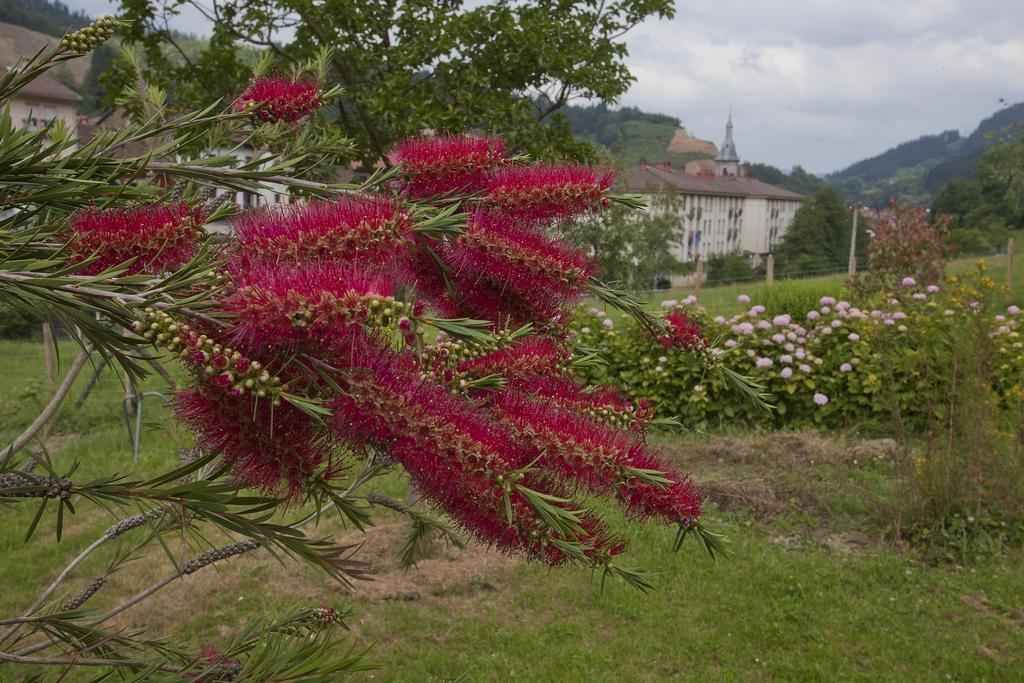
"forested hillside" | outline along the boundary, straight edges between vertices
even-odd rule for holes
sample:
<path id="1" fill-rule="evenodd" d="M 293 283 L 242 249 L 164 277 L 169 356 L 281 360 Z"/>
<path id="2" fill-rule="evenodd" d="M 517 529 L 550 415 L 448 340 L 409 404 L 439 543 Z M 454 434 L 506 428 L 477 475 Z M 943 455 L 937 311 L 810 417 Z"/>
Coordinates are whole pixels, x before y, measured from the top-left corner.
<path id="1" fill-rule="evenodd" d="M 951 130 L 935 135 L 927 135 L 899 145 L 881 154 L 856 163 L 843 170 L 826 177 L 826 181 L 842 193 L 847 199 L 878 208 L 884 207 L 892 195 L 917 204 L 927 204 L 950 180 L 970 178 L 985 151 L 997 142 L 1009 139 L 1019 134 L 1024 121 L 1024 103 L 1008 106 L 982 121 L 974 132 L 965 138 L 957 131 Z"/>
<path id="2" fill-rule="evenodd" d="M 89 23 L 90 17 L 79 11 L 72 11 L 58 0 L 52 3 L 47 0 L 0 0 L 0 21 L 20 26 L 52 36 L 62 36 L 69 28 L 74 29 L 82 27 Z"/>
<path id="3" fill-rule="evenodd" d="M 706 141 L 698 141 L 691 151 L 675 151 L 669 148 L 683 126 L 679 119 L 665 114 L 645 112 L 635 107 L 612 109 L 603 103 L 589 106 L 568 106 L 558 112 L 569 124 L 574 135 L 610 152 L 624 165 L 632 165 L 642 161 L 653 163 L 667 161 L 677 168 L 694 159 L 712 158 L 714 145 Z"/>

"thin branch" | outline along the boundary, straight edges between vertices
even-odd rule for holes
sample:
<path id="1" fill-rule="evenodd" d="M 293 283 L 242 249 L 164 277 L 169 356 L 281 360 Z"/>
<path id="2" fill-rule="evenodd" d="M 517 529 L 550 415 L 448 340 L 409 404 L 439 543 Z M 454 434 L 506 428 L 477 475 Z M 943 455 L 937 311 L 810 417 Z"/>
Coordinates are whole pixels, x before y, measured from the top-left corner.
<path id="1" fill-rule="evenodd" d="M 182 564 L 181 568 L 172 572 L 114 608 L 85 624 L 88 628 L 92 628 L 110 619 L 153 595 L 174 581 L 196 572 L 205 567 L 230 557 L 248 552 L 262 546 L 262 542 L 252 539 L 225 545 L 198 555 L 193 559 Z M 42 641 L 18 651 L 16 655 L 26 655 L 49 647 L 55 644 L 51 641 Z"/>
<path id="2" fill-rule="evenodd" d="M 55 415 L 78 375 L 86 364 L 91 354 L 91 349 L 87 348 L 80 351 L 68 371 L 63 381 L 43 410 L 22 434 L 15 439 L 0 455 L 0 468 L 4 467 L 13 455 L 33 439 L 36 435 Z"/>
<path id="3" fill-rule="evenodd" d="M 21 615 L 20 619 L 5 620 L 3 623 L 15 624 L 0 638 L 0 643 L 6 642 L 18 629 L 19 625 L 30 619 L 45 603 L 47 599 L 89 555 L 106 542 L 116 538 L 128 531 L 143 525 L 165 514 L 165 510 L 161 508 L 154 509 L 134 515 L 118 522 L 107 529 L 102 536 L 95 541 L 74 558 L 40 596 L 34 604 Z"/>
<path id="4" fill-rule="evenodd" d="M 60 658 L 41 658 L 27 657 L 16 654 L 0 652 L 0 660 L 12 663 L 31 665 L 77 666 L 96 667 L 117 667 L 137 669 L 149 669 L 154 667 L 160 671 L 171 673 L 181 673 L 188 670 L 188 668 L 176 667 L 165 665 L 156 665 L 152 662 L 141 660 L 105 659 L 72 657 Z"/>

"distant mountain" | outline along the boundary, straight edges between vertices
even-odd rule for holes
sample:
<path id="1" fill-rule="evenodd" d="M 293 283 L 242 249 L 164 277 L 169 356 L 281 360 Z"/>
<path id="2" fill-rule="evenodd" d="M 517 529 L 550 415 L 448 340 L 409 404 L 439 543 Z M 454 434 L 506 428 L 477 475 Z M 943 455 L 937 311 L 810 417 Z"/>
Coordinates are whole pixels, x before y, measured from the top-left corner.
<path id="1" fill-rule="evenodd" d="M 1024 102 L 1004 108 L 982 121 L 976 130 L 967 137 L 962 137 L 958 131 L 951 130 L 935 135 L 927 135 L 899 145 L 879 155 L 856 163 L 841 171 L 826 176 L 825 181 L 843 194 L 849 200 L 880 208 L 894 195 L 912 203 L 925 204 L 951 179 L 970 177 L 986 149 L 996 142 L 1019 134 L 1024 122 Z"/>
<path id="2" fill-rule="evenodd" d="M 54 37 L 59 37 L 69 30 L 74 30 L 89 24 L 92 19 L 81 11 L 73 12 L 65 5 L 58 1 L 51 2 L 47 0 L 0 0 L 0 21 L 19 26 Z"/>
<path id="3" fill-rule="evenodd" d="M 788 173 L 768 164 L 758 163 L 743 163 L 744 172 L 750 177 L 806 196 L 814 194 L 828 185 L 823 180 L 805 170 L 800 166 L 796 166 Z"/>
<path id="4" fill-rule="evenodd" d="M 718 154 L 714 143 L 690 136 L 682 126 L 678 118 L 663 114 L 646 112 L 634 107 L 611 109 L 603 103 L 590 106 L 570 106 L 560 109 L 559 113 L 569 125 L 574 135 L 610 152 L 624 165 L 634 165 L 640 162 L 669 162 L 675 167 L 681 167 L 690 161 L 701 159 L 712 159 Z"/>

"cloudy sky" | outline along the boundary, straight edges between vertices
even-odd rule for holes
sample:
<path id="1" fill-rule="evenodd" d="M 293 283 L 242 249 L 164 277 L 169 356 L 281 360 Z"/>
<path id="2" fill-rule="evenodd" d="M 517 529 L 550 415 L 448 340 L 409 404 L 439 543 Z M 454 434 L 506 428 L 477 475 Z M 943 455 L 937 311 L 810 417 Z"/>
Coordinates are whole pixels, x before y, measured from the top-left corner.
<path id="1" fill-rule="evenodd" d="M 1010 103 L 1024 101 L 1024 6 L 1017 0 L 700 0 L 679 0 L 674 21 L 649 21 L 629 33 L 630 65 L 638 80 L 621 103 L 677 116 L 692 134 L 720 143 L 730 105 L 733 110 L 737 148 L 743 158 L 788 168 L 797 164 L 816 172 L 830 172 L 912 138 L 953 128 L 969 134 L 981 119 L 1001 107 L 1000 98 Z M 96 14 L 112 11 L 108 0 L 66 0 L 68 5 Z M 190 32 L 204 33 L 201 23 L 189 16 L 176 27 Z"/>

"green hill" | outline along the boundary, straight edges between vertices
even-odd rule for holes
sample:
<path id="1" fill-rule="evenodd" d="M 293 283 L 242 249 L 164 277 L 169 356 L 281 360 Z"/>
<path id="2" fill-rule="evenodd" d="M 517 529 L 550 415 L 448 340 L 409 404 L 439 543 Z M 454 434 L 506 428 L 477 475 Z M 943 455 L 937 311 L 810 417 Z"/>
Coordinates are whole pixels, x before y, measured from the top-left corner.
<path id="1" fill-rule="evenodd" d="M 669 162 L 675 167 L 681 167 L 691 160 L 713 158 L 707 147 L 714 148 L 710 143 L 699 141 L 689 149 L 682 151 L 671 150 L 670 145 L 682 128 L 678 118 L 663 114 L 646 112 L 634 107 L 611 109 L 604 102 L 589 107 L 568 106 L 558 112 L 568 123 L 574 135 L 610 152 L 624 165 L 629 166 L 641 162 Z"/>
<path id="2" fill-rule="evenodd" d="M 65 5 L 59 1 L 39 0 L 0 0 L 0 21 L 30 29 L 50 36 L 59 37 L 69 30 L 78 29 L 88 24 L 92 20 L 86 14 L 80 11 L 73 12 Z"/>
<path id="3" fill-rule="evenodd" d="M 935 135 L 927 135 L 899 145 L 881 154 L 856 163 L 841 171 L 829 175 L 824 179 L 848 199 L 881 209 L 893 195 L 916 204 L 927 204 L 949 180 L 970 177 L 984 152 L 994 143 L 1019 134 L 1024 122 L 1024 103 L 1009 106 L 982 121 L 972 134 L 963 138 L 958 131 L 952 130 Z"/>

